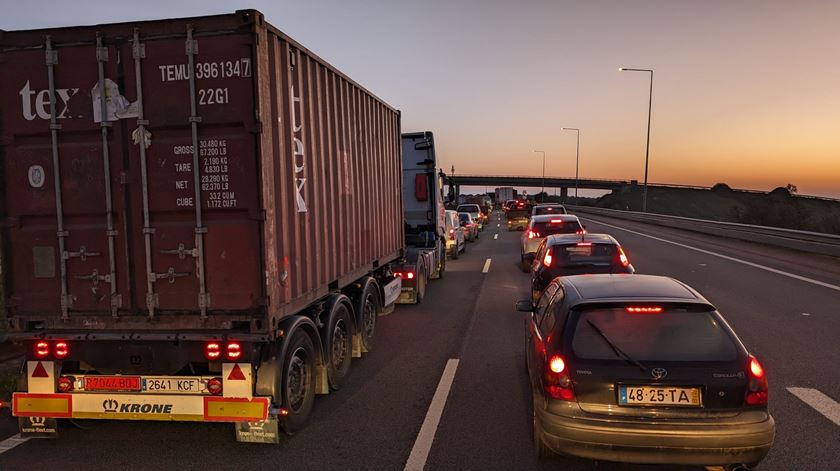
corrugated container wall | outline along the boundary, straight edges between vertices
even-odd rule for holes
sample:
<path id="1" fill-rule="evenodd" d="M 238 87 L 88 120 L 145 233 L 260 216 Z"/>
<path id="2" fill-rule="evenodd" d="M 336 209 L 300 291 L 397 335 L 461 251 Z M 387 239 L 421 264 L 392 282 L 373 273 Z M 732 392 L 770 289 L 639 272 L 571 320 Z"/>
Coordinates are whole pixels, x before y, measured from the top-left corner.
<path id="1" fill-rule="evenodd" d="M 3 190 L 0 204 L 3 220 L 7 303 L 13 330 L 52 329 L 246 328 L 252 332 L 269 332 L 280 317 L 299 311 L 317 298 L 402 255 L 403 244 L 399 113 L 271 26 L 254 10 L 201 18 L 2 33 L 0 61 Z"/>

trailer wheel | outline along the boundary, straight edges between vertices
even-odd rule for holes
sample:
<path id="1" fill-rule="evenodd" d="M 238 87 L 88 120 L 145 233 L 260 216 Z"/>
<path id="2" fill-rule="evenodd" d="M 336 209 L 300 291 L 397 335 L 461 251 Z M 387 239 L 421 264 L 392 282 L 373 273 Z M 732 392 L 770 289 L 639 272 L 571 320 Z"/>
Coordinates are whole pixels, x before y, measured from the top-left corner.
<path id="1" fill-rule="evenodd" d="M 361 336 L 361 340 L 364 351 L 373 351 L 375 330 L 378 312 L 380 309 L 377 291 L 378 287 L 373 279 L 369 278 L 365 283 L 360 295 L 357 299 L 355 307 L 358 318 L 357 325 Z"/>
<path id="2" fill-rule="evenodd" d="M 297 329 L 293 334 L 284 360 L 283 375 L 282 403 L 288 414 L 283 417 L 282 422 L 283 429 L 287 434 L 292 435 L 304 426 L 312 409 L 315 392 L 315 348 L 311 338 L 303 329 Z"/>
<path id="3" fill-rule="evenodd" d="M 322 337 L 324 341 L 324 349 L 326 354 L 327 374 L 331 390 L 338 390 L 343 384 L 349 372 L 352 353 L 352 343 L 353 327 L 351 315 L 346 303 L 339 301 L 334 303 Z"/>

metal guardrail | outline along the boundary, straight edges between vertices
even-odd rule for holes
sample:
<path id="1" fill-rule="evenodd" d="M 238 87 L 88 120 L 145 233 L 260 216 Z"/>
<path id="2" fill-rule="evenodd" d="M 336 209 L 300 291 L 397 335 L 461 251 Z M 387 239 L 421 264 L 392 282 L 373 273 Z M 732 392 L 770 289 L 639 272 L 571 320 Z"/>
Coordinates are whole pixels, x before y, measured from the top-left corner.
<path id="1" fill-rule="evenodd" d="M 565 205 L 573 212 L 594 214 L 686 230 L 723 237 L 760 243 L 812 253 L 840 257 L 840 235 L 745 224 L 697 219 L 675 216 L 600 208 L 587 206 Z"/>

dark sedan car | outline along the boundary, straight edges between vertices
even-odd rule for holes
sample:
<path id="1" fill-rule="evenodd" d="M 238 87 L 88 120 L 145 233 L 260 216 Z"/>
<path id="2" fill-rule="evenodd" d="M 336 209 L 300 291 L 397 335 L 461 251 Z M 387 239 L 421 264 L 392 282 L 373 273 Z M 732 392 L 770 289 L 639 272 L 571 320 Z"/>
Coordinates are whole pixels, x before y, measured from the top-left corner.
<path id="1" fill-rule="evenodd" d="M 556 277 L 583 274 L 624 273 L 631 274 L 635 271 L 626 254 L 616 239 L 606 234 L 557 234 L 546 237 L 537 249 L 535 254 L 523 255 L 523 265 L 530 263 L 532 302 L 536 304 L 545 287 Z"/>
<path id="2" fill-rule="evenodd" d="M 559 453 L 599 460 L 639 463 L 753 467 L 767 455 L 774 441 L 775 423 L 768 411 L 768 381 L 760 362 L 750 354 L 718 311 L 696 291 L 679 281 L 662 276 L 601 274 L 560 277 L 551 282 L 535 308 L 529 300 L 518 302 L 517 309 L 530 312 L 526 322 L 526 356 L 533 398 L 534 438 L 538 456 L 544 458 Z"/>

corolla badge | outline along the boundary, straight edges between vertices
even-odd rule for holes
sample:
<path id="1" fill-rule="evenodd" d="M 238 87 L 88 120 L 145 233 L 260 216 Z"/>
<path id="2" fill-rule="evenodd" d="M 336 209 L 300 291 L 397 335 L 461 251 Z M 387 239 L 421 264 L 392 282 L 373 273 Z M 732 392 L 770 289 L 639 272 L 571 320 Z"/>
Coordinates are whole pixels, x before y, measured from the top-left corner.
<path id="1" fill-rule="evenodd" d="M 667 370 L 664 368 L 659 367 L 651 369 L 651 373 L 653 378 L 658 380 L 666 377 L 667 375 Z"/>

